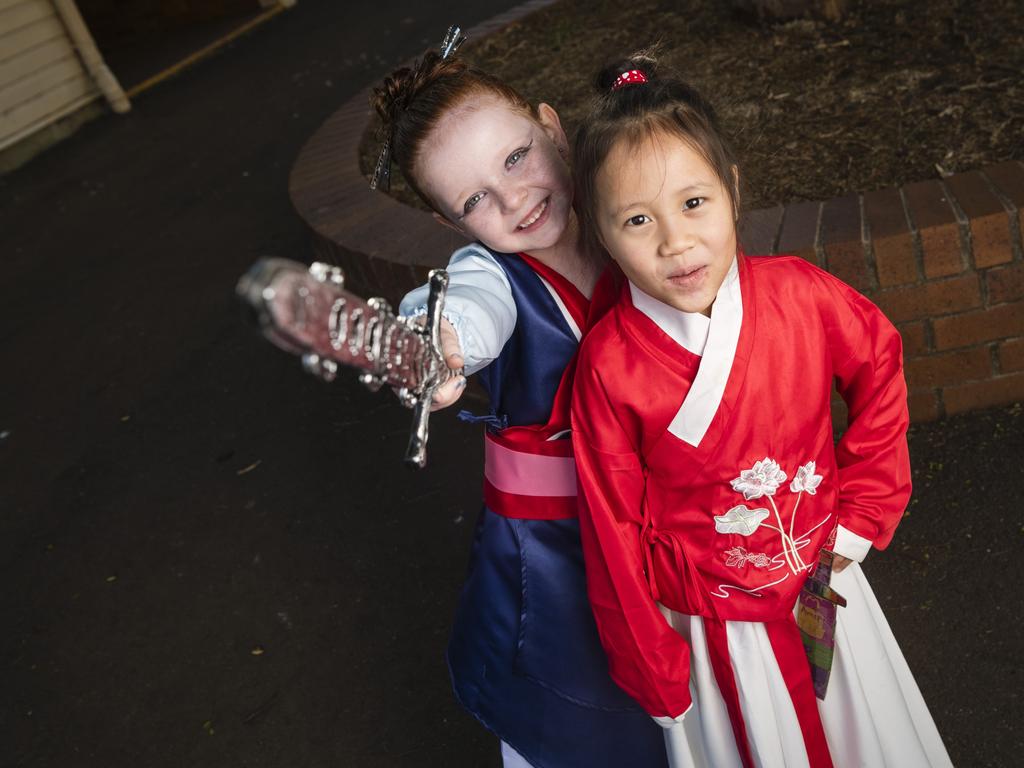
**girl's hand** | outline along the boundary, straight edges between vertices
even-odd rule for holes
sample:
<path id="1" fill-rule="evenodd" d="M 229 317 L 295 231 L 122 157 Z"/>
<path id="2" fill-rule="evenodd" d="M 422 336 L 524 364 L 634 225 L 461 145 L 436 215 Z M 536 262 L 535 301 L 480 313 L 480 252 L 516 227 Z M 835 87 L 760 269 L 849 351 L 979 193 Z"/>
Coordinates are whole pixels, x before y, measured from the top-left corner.
<path id="1" fill-rule="evenodd" d="M 842 571 L 853 562 L 852 560 L 837 554 L 834 554 L 833 558 L 832 569 L 833 573 L 838 573 Z"/>
<path id="2" fill-rule="evenodd" d="M 453 327 L 447 319 L 442 318 L 440 331 L 441 351 L 446 364 L 450 369 L 459 370 L 465 365 L 457 335 Z M 461 396 L 465 389 L 466 379 L 464 375 L 458 375 L 435 391 L 431 407 L 431 412 L 448 407 L 455 403 Z"/>

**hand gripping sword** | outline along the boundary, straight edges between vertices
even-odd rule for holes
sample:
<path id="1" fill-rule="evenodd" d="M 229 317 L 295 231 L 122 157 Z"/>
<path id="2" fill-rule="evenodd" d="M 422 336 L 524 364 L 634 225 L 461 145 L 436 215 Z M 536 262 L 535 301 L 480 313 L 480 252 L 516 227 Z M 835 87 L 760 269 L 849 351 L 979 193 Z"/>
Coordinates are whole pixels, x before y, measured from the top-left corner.
<path id="1" fill-rule="evenodd" d="M 396 389 L 401 404 L 414 409 L 412 430 L 404 462 L 415 467 L 425 466 L 430 406 L 436 389 L 463 372 L 447 368 L 441 352 L 440 337 L 441 316 L 449 278 L 444 270 L 430 271 L 426 323 L 395 315 L 387 301 L 380 298 L 362 299 L 344 289 L 344 276 L 341 268 L 316 261 L 309 268 L 298 262 L 277 258 L 264 258 L 255 263 L 236 285 L 236 293 L 251 310 L 264 336 L 277 347 L 301 356 L 303 368 L 329 382 L 336 378 L 339 364 L 361 369 L 360 381 L 374 392 L 386 384 Z"/>

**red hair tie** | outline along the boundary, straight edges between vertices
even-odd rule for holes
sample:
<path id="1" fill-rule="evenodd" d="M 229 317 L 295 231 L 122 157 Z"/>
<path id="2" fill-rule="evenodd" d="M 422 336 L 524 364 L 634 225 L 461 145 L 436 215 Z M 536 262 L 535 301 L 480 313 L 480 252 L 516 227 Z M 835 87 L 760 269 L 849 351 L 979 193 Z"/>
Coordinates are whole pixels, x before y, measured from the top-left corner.
<path id="1" fill-rule="evenodd" d="M 622 73 L 617 77 L 612 86 L 611 90 L 615 91 L 629 84 L 643 84 L 648 82 L 647 78 L 641 70 L 633 69 Z"/>

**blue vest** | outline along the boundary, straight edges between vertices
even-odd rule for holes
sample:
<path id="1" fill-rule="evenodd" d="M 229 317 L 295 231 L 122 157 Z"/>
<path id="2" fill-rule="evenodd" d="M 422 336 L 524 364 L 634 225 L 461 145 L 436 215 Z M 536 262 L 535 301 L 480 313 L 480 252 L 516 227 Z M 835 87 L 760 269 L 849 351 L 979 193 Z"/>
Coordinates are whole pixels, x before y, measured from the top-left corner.
<path id="1" fill-rule="evenodd" d="M 610 679 L 587 598 L 578 520 L 530 520 L 506 518 L 484 507 L 477 525 L 467 578 L 460 598 L 447 655 L 455 693 L 462 704 L 488 728 L 514 748 L 536 768 L 667 768 L 662 729 Z M 517 310 L 517 325 L 498 358 L 479 374 L 491 400 L 490 427 L 546 423 L 562 373 L 577 349 L 577 341 L 549 292 L 533 269 L 516 255 L 492 253 L 509 278 Z"/>

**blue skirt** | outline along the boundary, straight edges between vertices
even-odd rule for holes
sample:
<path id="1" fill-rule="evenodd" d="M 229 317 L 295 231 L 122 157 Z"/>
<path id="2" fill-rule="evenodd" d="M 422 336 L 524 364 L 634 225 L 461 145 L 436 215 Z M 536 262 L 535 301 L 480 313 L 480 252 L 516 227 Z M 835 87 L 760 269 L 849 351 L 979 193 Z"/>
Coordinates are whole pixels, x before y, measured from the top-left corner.
<path id="1" fill-rule="evenodd" d="M 616 768 L 627 765 L 642 768 L 668 768 L 662 729 L 611 680 L 587 597 L 578 520 L 541 521 L 506 518 L 484 508 L 478 521 L 467 579 L 461 594 L 447 656 L 455 693 L 462 705 L 537 768 Z"/>

